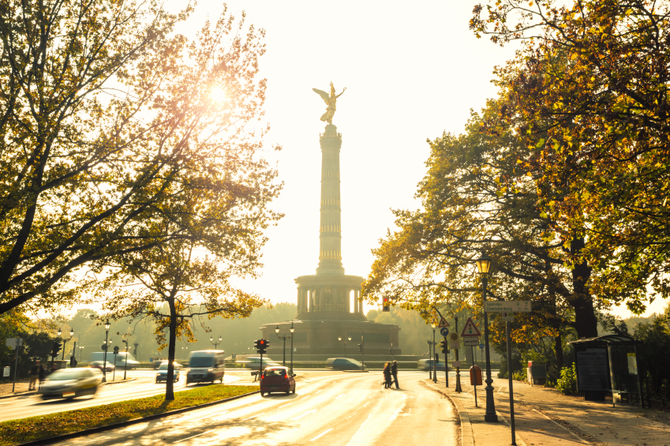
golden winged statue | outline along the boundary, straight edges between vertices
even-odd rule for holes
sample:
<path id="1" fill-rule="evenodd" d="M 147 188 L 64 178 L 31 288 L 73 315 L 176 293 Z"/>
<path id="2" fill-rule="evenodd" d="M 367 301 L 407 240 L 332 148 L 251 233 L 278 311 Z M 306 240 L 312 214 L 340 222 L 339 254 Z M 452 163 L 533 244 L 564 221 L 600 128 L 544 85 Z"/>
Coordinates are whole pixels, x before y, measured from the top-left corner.
<path id="1" fill-rule="evenodd" d="M 327 105 L 326 112 L 321 116 L 320 120 L 332 125 L 332 120 L 336 110 L 336 102 L 339 97 L 346 91 L 346 86 L 341 93 L 336 95 L 334 86 L 332 82 L 330 82 L 330 95 L 324 91 L 314 88 L 313 87 L 313 91 L 320 95 L 321 97 Z"/>

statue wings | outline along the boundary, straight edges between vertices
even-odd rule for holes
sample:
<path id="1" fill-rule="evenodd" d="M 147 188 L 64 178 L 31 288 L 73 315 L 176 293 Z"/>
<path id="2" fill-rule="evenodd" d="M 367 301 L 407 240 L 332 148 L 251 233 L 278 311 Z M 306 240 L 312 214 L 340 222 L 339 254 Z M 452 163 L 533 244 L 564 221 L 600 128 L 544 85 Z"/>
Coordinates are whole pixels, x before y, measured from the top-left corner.
<path id="1" fill-rule="evenodd" d="M 330 105 L 330 98 L 329 94 L 324 91 L 314 88 L 312 90 L 321 96 L 324 101 L 327 105 Z"/>

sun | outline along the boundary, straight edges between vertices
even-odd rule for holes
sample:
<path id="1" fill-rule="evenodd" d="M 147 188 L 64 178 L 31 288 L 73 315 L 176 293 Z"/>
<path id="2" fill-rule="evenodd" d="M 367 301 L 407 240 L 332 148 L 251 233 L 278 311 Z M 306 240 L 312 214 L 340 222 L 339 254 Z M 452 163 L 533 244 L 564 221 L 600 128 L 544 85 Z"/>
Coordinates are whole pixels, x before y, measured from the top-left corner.
<path id="1" fill-rule="evenodd" d="M 216 86 L 218 87 L 213 87 L 211 91 L 210 92 L 210 98 L 214 101 L 218 103 L 222 103 L 227 102 L 228 98 L 228 96 L 224 88 L 220 87 Z"/>

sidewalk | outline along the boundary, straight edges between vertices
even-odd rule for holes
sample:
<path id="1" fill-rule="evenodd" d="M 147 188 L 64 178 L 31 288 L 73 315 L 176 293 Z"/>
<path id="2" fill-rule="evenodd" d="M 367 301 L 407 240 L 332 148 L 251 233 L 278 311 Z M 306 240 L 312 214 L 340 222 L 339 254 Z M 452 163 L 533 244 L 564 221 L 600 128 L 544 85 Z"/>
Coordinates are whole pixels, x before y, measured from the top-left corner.
<path id="1" fill-rule="evenodd" d="M 566 446 L 585 445 L 670 446 L 670 425 L 651 420 L 643 416 L 644 410 L 635 406 L 618 404 L 613 409 L 611 401 L 599 402 L 586 401 L 581 397 L 566 396 L 556 390 L 513 381 L 516 445 L 521 446 Z M 512 444 L 510 425 L 508 379 L 493 378 L 495 408 L 499 419 L 497 423 L 484 421 L 486 398 L 484 386 L 477 386 L 478 407 L 475 406 L 474 389 L 470 384 L 467 371 L 461 372 L 462 393 L 455 392 L 455 371 L 450 371 L 450 387 L 445 387 L 444 372 L 438 372 L 438 382 L 434 383 L 426 378 L 423 383 L 450 398 L 456 406 L 461 420 L 462 439 L 461 446 L 507 446 Z"/>

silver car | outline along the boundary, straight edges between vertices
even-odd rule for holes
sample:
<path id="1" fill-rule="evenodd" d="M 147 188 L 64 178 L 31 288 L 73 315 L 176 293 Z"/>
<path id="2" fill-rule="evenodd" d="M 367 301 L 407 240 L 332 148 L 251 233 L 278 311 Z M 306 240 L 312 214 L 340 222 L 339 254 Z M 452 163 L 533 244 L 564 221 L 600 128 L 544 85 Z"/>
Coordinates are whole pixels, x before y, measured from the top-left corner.
<path id="1" fill-rule="evenodd" d="M 70 369 L 60 369 L 51 373 L 42 384 L 37 393 L 41 395 L 43 399 L 60 398 L 73 398 L 84 395 L 91 395 L 95 394 L 102 380 L 102 372 L 94 368 L 72 368 Z"/>

